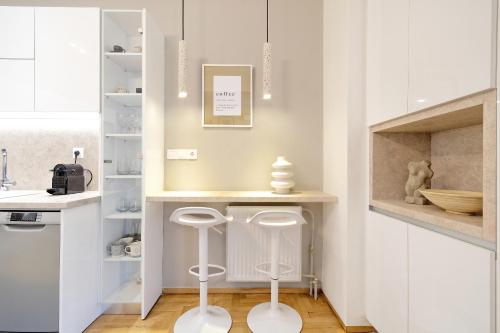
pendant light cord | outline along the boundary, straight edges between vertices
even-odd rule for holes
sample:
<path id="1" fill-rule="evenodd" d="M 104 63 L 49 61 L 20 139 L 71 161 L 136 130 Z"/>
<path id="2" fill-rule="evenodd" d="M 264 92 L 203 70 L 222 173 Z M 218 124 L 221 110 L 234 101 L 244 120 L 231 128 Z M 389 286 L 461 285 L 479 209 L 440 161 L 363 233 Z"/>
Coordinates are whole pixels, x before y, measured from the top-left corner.
<path id="1" fill-rule="evenodd" d="M 182 0 L 182 40 L 184 40 L 184 0 Z"/>
<path id="2" fill-rule="evenodd" d="M 269 0 L 266 0 L 266 41 L 268 44 L 269 40 Z"/>

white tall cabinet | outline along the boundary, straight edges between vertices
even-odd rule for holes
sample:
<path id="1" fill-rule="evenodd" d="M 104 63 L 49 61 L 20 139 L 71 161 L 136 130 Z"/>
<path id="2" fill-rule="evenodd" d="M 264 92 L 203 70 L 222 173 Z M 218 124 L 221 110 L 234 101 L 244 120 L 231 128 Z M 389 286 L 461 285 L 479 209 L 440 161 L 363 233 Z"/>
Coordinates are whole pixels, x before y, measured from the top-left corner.
<path id="1" fill-rule="evenodd" d="M 366 243 L 366 314 L 369 321 L 379 332 L 390 333 L 408 333 L 408 242 L 407 237 L 408 225 L 396 219 L 371 211 L 367 214 L 369 221 L 366 226 L 366 232 L 367 236 Z"/>
<path id="2" fill-rule="evenodd" d="M 102 61 L 103 65 L 102 80 L 102 178 L 102 289 L 101 298 L 107 313 L 141 314 L 144 319 L 161 294 L 162 290 L 163 218 L 163 207 L 161 203 L 145 203 L 146 194 L 163 190 L 164 164 L 164 37 L 145 10 L 102 10 Z M 141 255 L 137 257 L 126 256 L 112 257 L 109 252 L 110 243 L 123 237 L 132 235 L 141 239 Z M 121 46 L 126 52 L 112 52 L 115 45 Z M 128 202 L 129 209 L 123 209 L 121 202 Z M 133 208 L 133 204 L 141 206 L 141 211 Z"/>
<path id="3" fill-rule="evenodd" d="M 408 80 L 408 30 L 409 20 L 408 16 L 410 0 L 369 0 L 367 4 L 367 27 L 366 34 L 367 38 L 366 55 L 367 69 L 366 80 L 367 88 L 366 103 L 368 124 L 374 124 L 403 115 L 407 112 Z"/>
<path id="4" fill-rule="evenodd" d="M 409 83 L 408 110 L 412 112 L 495 87 L 496 63 L 496 47 L 495 43 L 496 29 L 496 0 L 411 0 L 410 12 L 409 37 Z"/>

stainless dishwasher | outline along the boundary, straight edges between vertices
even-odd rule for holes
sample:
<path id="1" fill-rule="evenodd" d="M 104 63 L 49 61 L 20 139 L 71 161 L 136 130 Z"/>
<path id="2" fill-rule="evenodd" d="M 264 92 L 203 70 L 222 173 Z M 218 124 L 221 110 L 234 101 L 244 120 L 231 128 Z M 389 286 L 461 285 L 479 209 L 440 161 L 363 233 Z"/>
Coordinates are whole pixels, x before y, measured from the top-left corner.
<path id="1" fill-rule="evenodd" d="M 0 332 L 57 332 L 59 317 L 59 278 L 60 256 L 60 212 L 34 211 L 0 211 Z"/>

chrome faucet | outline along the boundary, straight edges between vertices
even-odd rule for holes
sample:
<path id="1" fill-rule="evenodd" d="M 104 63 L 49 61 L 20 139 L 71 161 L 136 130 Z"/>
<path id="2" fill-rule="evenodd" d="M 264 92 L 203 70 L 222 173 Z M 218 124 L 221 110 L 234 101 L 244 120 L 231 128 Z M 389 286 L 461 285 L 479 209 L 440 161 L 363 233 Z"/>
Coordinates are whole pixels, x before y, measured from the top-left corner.
<path id="1" fill-rule="evenodd" d="M 9 180 L 7 173 L 7 151 L 5 148 L 1 149 L 2 161 L 3 159 L 2 168 L 2 177 L 0 180 L 0 191 L 6 191 L 16 184 L 14 181 Z"/>

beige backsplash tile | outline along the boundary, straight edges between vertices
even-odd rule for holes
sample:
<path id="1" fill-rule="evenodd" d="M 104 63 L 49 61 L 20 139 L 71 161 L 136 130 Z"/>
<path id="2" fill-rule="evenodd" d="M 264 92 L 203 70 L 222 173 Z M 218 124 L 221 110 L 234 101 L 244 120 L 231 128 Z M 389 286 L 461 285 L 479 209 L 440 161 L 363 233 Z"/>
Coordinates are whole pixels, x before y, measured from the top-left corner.
<path id="1" fill-rule="evenodd" d="M 94 178 L 88 190 L 97 190 L 99 181 L 99 120 L 95 119 L 90 120 L 72 119 L 54 121 L 49 119 L 23 120 L 0 119 L 0 148 L 8 149 L 8 172 L 11 179 L 18 183 L 13 189 L 32 189 L 43 190 L 51 187 L 51 180 L 52 174 L 49 170 L 59 163 L 74 163 L 71 157 L 72 147 L 85 147 L 85 158 L 78 160 L 80 164 L 92 171 Z"/>

